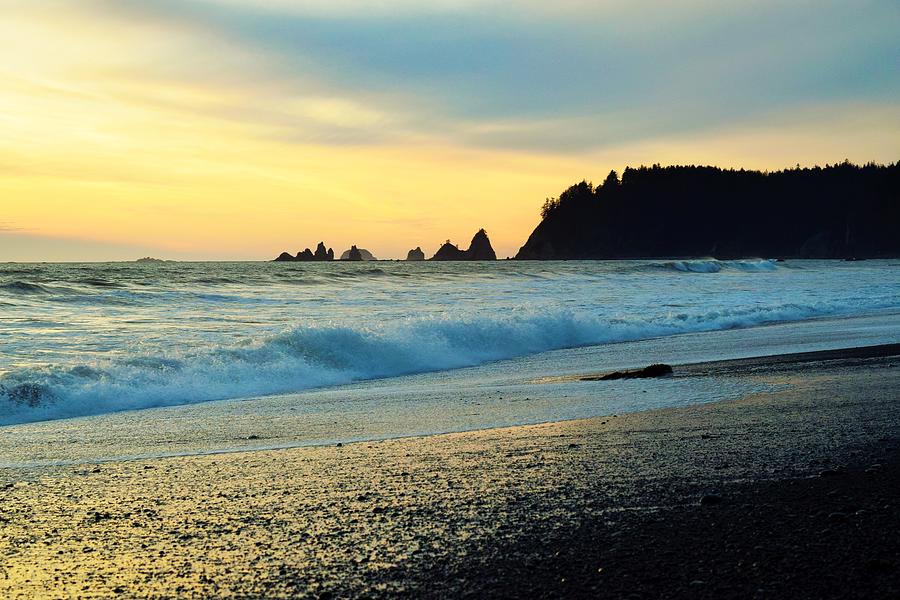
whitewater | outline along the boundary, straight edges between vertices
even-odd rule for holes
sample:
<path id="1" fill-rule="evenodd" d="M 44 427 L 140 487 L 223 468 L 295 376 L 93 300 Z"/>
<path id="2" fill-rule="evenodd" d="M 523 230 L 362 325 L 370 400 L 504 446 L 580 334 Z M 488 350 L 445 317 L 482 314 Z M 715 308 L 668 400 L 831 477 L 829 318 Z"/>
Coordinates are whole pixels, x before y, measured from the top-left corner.
<path id="1" fill-rule="evenodd" d="M 605 347 L 692 334 L 755 328 L 766 325 L 877 316 L 881 323 L 897 323 L 900 310 L 900 264 L 896 261 L 720 261 L 711 260 L 453 263 L 408 263 L 404 262 L 0 264 L 0 426 L 160 407 L 186 406 L 214 401 L 255 399 L 364 382 L 469 368 L 563 349 Z M 881 327 L 883 342 L 897 341 L 894 330 Z M 783 339 L 784 351 L 791 351 L 790 336 Z"/>

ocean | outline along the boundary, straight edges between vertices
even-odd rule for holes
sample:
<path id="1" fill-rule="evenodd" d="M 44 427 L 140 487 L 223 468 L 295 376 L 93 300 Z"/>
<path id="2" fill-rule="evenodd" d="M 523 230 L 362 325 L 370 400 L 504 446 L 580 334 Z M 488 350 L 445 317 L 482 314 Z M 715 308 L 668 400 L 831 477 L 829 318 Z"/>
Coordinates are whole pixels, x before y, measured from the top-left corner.
<path id="1" fill-rule="evenodd" d="M 40 449 L 57 434 L 82 428 L 105 447 L 115 437 L 122 445 L 89 456 L 143 455 L 378 438 L 598 415 L 738 396 L 754 389 L 752 382 L 623 382 L 601 388 L 580 383 L 540 384 L 541 378 L 561 374 L 772 353 L 900 341 L 900 262 L 701 260 L 442 263 L 437 262 L 0 264 L 0 426 L 0 450 L 15 435 L 21 460 L 30 452 L 62 461 L 72 453 Z M 183 432 L 169 440 L 159 431 Z"/>

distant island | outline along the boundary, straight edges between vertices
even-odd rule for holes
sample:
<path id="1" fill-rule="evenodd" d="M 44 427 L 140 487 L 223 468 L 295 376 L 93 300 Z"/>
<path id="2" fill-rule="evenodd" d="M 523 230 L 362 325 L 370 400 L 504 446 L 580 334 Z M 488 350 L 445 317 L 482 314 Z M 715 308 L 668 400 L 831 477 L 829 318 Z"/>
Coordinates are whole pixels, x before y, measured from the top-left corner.
<path id="1" fill-rule="evenodd" d="M 546 201 L 541 212 L 542 220 L 514 258 L 521 259 L 612 259 L 684 256 L 818 258 L 864 258 L 900 256 L 900 164 L 859 166 L 846 162 L 830 166 L 767 172 L 688 166 L 626 168 L 620 179 L 614 170 L 599 187 L 584 181 L 569 188 L 558 197 Z"/>
<path id="2" fill-rule="evenodd" d="M 172 263 L 176 261 L 171 260 L 166 260 L 152 257 L 148 257 L 138 258 L 133 262 L 140 263 Z"/>

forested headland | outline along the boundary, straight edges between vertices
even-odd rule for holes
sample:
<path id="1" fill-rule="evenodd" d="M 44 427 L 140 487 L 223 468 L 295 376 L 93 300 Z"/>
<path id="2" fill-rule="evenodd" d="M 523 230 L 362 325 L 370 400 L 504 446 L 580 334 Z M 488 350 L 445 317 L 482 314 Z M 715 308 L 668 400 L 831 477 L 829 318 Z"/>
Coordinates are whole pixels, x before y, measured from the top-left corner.
<path id="1" fill-rule="evenodd" d="M 548 199 L 541 210 L 542 220 L 515 257 L 519 259 L 600 259 L 705 256 L 721 258 L 761 257 L 810 258 L 864 258 L 900 256 L 900 164 L 859 166 L 846 162 L 824 167 L 798 168 L 769 172 L 701 166 L 644 166 L 625 169 L 620 178 L 614 170 L 598 187 L 584 181 L 570 187 L 557 198 Z"/>

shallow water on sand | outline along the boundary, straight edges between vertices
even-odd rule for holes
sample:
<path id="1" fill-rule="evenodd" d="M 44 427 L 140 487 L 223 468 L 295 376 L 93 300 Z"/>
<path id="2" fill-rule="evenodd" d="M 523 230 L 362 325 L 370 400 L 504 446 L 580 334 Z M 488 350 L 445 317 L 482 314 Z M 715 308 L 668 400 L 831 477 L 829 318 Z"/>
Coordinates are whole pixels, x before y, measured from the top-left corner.
<path id="1" fill-rule="evenodd" d="M 887 314 L 900 308 L 900 270 L 895 261 L 842 262 L 745 260 L 739 261 L 676 261 L 436 263 L 220 263 L 0 264 L 0 425 L 113 413 L 118 411 L 287 394 L 385 378 L 466 368 L 558 350 L 819 318 Z M 435 382 L 463 375 L 434 375 Z M 519 370 L 526 360 L 507 367 Z"/>

